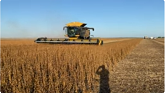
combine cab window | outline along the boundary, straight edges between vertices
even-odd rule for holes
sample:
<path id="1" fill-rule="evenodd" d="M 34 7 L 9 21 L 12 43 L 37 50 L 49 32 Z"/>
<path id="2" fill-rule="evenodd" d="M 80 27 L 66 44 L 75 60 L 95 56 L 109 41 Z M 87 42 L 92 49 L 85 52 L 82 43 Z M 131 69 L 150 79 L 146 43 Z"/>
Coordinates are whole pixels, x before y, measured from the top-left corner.
<path id="1" fill-rule="evenodd" d="M 68 29 L 68 36 L 71 37 L 75 36 L 75 32 L 74 28 L 70 27 Z"/>
<path id="2" fill-rule="evenodd" d="M 69 37 L 73 37 L 77 34 L 78 30 L 78 28 L 74 27 L 68 27 L 67 32 Z"/>

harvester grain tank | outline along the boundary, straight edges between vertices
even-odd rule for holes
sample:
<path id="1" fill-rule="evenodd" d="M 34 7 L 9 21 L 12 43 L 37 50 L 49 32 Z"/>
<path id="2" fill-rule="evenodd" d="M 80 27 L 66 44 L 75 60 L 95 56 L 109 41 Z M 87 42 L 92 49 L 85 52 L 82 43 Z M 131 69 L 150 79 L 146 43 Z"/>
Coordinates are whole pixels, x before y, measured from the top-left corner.
<path id="1" fill-rule="evenodd" d="M 90 44 L 103 45 L 103 40 L 102 40 L 99 38 L 90 37 L 90 30 L 93 30 L 94 32 L 94 28 L 86 27 L 84 27 L 88 24 L 77 22 L 72 22 L 67 24 L 65 24 L 67 25 L 63 27 L 63 30 L 65 30 L 65 37 L 68 37 L 66 38 L 53 38 L 41 37 L 35 40 L 36 43 L 44 43 L 59 44 Z"/>

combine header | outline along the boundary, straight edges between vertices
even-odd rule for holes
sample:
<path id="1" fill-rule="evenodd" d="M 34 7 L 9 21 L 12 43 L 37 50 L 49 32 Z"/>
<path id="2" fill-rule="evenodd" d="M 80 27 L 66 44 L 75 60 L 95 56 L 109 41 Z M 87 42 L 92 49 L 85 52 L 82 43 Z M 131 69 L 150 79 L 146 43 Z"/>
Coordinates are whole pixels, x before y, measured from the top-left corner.
<path id="1" fill-rule="evenodd" d="M 84 23 L 76 22 L 72 22 L 67 24 L 65 24 L 67 25 L 63 27 L 63 30 L 65 30 L 66 35 L 64 36 L 69 38 L 51 38 L 43 37 L 39 38 L 36 40 L 34 41 L 37 43 L 43 43 L 58 44 L 90 44 L 103 45 L 103 40 L 102 40 L 98 38 L 91 38 L 90 35 L 90 30 L 93 30 L 94 32 L 94 28 L 85 27 L 86 24 Z"/>

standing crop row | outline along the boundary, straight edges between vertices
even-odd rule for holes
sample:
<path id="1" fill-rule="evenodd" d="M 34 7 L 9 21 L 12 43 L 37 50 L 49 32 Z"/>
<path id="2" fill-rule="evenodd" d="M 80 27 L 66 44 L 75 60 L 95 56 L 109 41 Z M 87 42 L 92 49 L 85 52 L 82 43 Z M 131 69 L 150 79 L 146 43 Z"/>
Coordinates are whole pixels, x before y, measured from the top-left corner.
<path id="1" fill-rule="evenodd" d="M 61 45 L 39 44 L 34 44 L 30 42 L 28 43 L 30 44 L 20 43 L 24 41 L 20 41 L 12 45 L 11 42 L 8 44 L 6 43 L 1 45 L 1 92 L 4 93 L 98 93 L 100 86 L 100 76 L 96 73 L 97 69 L 101 66 L 105 66 L 105 69 L 110 73 L 119 61 L 125 57 L 142 39 L 132 39 L 128 40 L 117 42 L 106 44 L 102 46 L 88 45 Z"/>

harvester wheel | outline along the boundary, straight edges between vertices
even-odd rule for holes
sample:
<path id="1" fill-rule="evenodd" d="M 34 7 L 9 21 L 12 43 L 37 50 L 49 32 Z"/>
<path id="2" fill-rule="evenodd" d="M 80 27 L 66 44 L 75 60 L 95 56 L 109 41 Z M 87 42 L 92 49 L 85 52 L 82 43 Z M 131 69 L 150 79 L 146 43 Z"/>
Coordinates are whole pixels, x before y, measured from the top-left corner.
<path id="1" fill-rule="evenodd" d="M 97 39 L 97 45 L 103 45 L 103 40 Z"/>
<path id="2" fill-rule="evenodd" d="M 103 45 L 103 39 L 101 42 L 101 45 Z"/>

